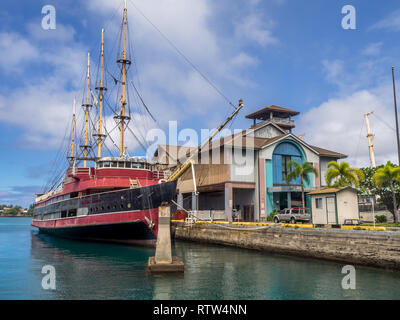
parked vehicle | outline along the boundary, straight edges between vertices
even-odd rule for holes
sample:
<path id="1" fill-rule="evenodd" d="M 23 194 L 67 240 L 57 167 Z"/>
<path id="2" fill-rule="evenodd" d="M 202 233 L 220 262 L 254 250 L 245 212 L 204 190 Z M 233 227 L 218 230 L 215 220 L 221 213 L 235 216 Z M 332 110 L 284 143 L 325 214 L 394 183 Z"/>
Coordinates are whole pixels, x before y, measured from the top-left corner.
<path id="1" fill-rule="evenodd" d="M 285 222 L 289 222 L 293 224 L 297 222 L 310 222 L 311 218 L 311 215 L 308 208 L 300 207 L 295 207 L 291 208 L 287 208 L 282 210 L 278 214 L 274 216 L 274 222 L 276 223 Z"/>

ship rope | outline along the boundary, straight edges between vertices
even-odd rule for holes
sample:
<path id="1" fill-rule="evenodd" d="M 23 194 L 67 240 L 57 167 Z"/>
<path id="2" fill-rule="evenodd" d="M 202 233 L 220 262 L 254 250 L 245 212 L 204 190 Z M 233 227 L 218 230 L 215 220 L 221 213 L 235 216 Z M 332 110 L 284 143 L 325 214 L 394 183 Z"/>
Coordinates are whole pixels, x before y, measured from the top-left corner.
<path id="1" fill-rule="evenodd" d="M 179 55 L 205 80 L 223 99 L 235 109 L 236 109 L 236 106 L 228 99 L 226 95 L 223 94 L 221 90 L 196 67 L 194 63 L 192 63 L 190 59 L 185 56 L 181 50 L 179 50 L 177 46 L 158 28 L 134 3 L 133 0 L 129 0 L 131 3 L 140 14 L 161 36 L 176 52 Z"/>
<path id="2" fill-rule="evenodd" d="M 126 100 L 127 114 L 130 118 L 126 123 L 127 132 L 131 134 L 140 147 L 146 151 L 151 144 L 145 139 L 147 132 L 157 124 L 157 119 L 148 106 L 142 93 L 134 40 L 133 35 L 129 29 L 129 21 L 127 21 L 127 40 L 128 45 L 127 52 L 127 59 L 131 61 L 134 68 L 135 74 L 135 78 L 125 81 L 130 82 L 131 86 L 126 82 Z M 119 126 L 116 118 L 117 125 L 111 130 L 107 129 L 106 124 L 111 115 L 118 116 L 118 108 L 121 90 L 121 82 L 119 79 L 122 72 L 122 66 L 116 64 L 112 64 L 113 68 L 111 70 L 108 64 L 108 60 L 104 58 L 104 87 L 108 88 L 103 93 L 103 105 L 104 119 L 103 126 L 106 137 L 102 143 L 105 147 L 105 151 L 112 156 L 110 142 L 118 150 L 120 149 L 110 134 Z M 66 138 L 70 127 L 70 123 L 68 123 L 61 143 L 51 167 L 49 178 L 43 190 L 48 191 L 59 185 L 59 181 L 63 179 L 66 170 L 72 164 L 68 161 L 62 162 L 62 157 L 68 158 L 69 152 L 69 144 Z M 168 37 L 137 7 L 133 0 L 129 1 L 137 11 L 161 36 L 182 59 L 196 72 L 230 105 L 235 108 L 234 104 L 227 97 Z M 105 47 L 104 56 L 116 56 L 119 60 L 121 50 L 123 31 L 123 20 L 116 37 L 112 37 L 114 45 Z M 88 154 L 95 156 L 94 148 L 97 144 L 92 134 L 96 128 L 92 115 L 93 110 L 89 112 L 88 131 Z M 84 126 L 77 124 L 83 120 L 81 108 L 78 108 L 76 119 L 77 126 L 76 129 L 77 136 L 75 141 L 77 145 L 84 145 L 82 139 L 84 130 Z M 89 89 L 91 93 L 89 96 L 92 103 L 96 99 L 95 97 L 99 98 L 99 92 L 93 94 L 93 83 L 98 83 L 100 54 L 97 61 L 92 64 L 97 65 L 95 78 L 90 77 Z M 112 14 L 110 18 L 105 20 L 104 29 L 107 30 L 107 27 L 121 9 L 122 2 Z M 76 148 L 76 160 L 75 165 L 80 165 L 83 153 L 82 148 Z M 133 127 L 128 125 L 139 118 L 141 124 Z M 94 39 L 95 45 L 90 45 L 90 47 L 99 47 L 98 41 Z M 86 77 L 86 72 L 84 72 L 80 82 L 84 82 Z M 83 89 L 82 100 L 85 95 L 86 86 L 82 85 Z M 92 109 L 99 110 L 98 106 L 94 104 Z M 132 65 L 127 65 L 127 74 Z M 199 176 L 199 180 L 202 181 L 204 177 Z M 130 106 L 135 106 L 134 111 Z M 109 85 L 112 83 L 116 85 Z"/>

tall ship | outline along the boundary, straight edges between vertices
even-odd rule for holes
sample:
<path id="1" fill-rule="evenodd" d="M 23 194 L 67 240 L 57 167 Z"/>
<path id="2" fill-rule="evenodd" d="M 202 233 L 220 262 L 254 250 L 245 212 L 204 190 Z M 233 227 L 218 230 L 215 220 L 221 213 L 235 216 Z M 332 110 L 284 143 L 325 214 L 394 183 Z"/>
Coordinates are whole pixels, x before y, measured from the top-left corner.
<path id="1" fill-rule="evenodd" d="M 74 99 L 72 122 L 71 142 L 68 159 L 68 167 L 58 185 L 52 186 L 49 191 L 36 195 L 32 225 L 42 232 L 57 236 L 84 240 L 114 242 L 154 246 L 156 241 L 158 230 L 158 209 L 162 203 L 171 203 L 176 193 L 177 179 L 189 168 L 194 166 L 193 154 L 187 161 L 167 170 L 158 163 L 154 163 L 142 157 L 129 157 L 124 133 L 128 130 L 136 137 L 129 125 L 131 121 L 129 104 L 127 71 L 132 62 L 127 54 L 127 8 L 125 0 L 121 30 L 122 55 L 117 59 L 119 77 L 111 75 L 117 89 L 115 93 L 119 110 L 113 109 L 116 126 L 119 130 L 119 155 L 102 157 L 102 147 L 107 137 L 116 145 L 104 125 L 103 110 L 107 99 L 104 75 L 107 70 L 104 67 L 104 29 L 101 34 L 101 46 L 99 64 L 99 78 L 95 88 L 96 94 L 90 88 L 90 57 L 89 53 L 86 77 L 86 83 L 82 102 L 84 122 L 82 126 L 83 136 L 82 144 L 77 148 L 75 138 L 77 129 L 76 114 L 76 103 Z M 213 134 L 198 148 L 197 152 L 201 151 L 239 111 L 243 105 L 241 101 L 235 110 Z M 97 125 L 92 125 L 92 135 L 89 127 L 92 122 L 91 109 L 97 109 Z M 135 87 L 134 88 L 148 113 L 154 119 Z M 97 147 L 97 155 L 93 152 Z"/>

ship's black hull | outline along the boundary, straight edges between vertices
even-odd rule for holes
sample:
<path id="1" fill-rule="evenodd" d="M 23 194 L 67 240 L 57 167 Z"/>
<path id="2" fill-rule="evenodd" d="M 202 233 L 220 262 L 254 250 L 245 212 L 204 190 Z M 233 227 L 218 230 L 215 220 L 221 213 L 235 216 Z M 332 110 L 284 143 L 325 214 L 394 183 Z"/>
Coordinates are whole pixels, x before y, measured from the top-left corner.
<path id="1" fill-rule="evenodd" d="M 132 244 L 150 246 L 154 246 L 156 241 L 156 237 L 147 224 L 140 221 L 133 221 L 135 222 L 112 223 L 101 225 L 81 226 L 61 228 L 40 228 L 39 232 L 59 237 L 78 240 L 89 241 L 111 242 L 128 244 Z"/>
<path id="2" fill-rule="evenodd" d="M 172 181 L 140 188 L 121 190 L 96 194 L 80 198 L 69 199 L 35 209 L 34 219 L 32 225 L 38 227 L 41 232 L 57 236 L 82 240 L 116 242 L 136 244 L 154 245 L 158 230 L 158 208 L 163 202 L 171 203 L 175 195 L 176 189 L 176 181 Z"/>

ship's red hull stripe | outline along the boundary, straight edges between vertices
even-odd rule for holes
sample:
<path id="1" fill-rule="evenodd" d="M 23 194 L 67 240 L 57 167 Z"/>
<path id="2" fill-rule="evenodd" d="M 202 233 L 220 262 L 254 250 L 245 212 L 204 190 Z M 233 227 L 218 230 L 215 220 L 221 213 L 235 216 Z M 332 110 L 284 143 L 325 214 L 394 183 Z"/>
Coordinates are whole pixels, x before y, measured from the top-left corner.
<path id="1" fill-rule="evenodd" d="M 52 229 L 59 228 L 75 227 L 97 225 L 111 224 L 128 222 L 141 221 L 147 225 L 148 223 L 145 218 L 151 221 L 155 224 L 152 231 L 156 236 L 158 228 L 158 208 L 145 210 L 120 212 L 102 214 L 74 217 L 52 220 L 43 221 L 39 220 L 34 220 L 32 223 L 33 226 L 40 228 L 48 228 Z"/>

